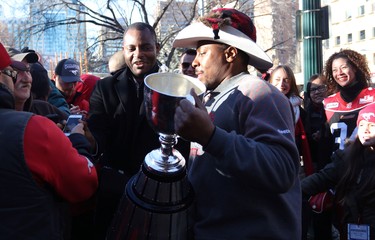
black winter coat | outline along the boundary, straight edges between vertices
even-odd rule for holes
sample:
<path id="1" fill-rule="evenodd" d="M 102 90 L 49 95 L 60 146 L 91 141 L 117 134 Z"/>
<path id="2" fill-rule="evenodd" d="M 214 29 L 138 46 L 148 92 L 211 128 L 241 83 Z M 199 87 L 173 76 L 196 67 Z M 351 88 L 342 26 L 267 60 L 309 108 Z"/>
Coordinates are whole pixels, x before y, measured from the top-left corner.
<path id="1" fill-rule="evenodd" d="M 358 193 L 362 182 L 375 174 L 375 151 L 367 147 L 356 158 L 358 162 L 365 163 L 365 165 L 360 164 L 358 169 L 362 169 L 360 173 L 355 176 L 356 183 L 345 186 L 346 192 L 343 198 L 345 200 L 342 206 L 340 199 L 336 199 L 336 203 L 340 201 L 338 214 L 340 219 L 340 224 L 339 229 L 343 238 L 340 239 L 346 239 L 347 229 L 347 223 L 364 224 L 370 225 L 370 239 L 375 239 L 375 183 L 366 189 L 365 197 L 363 194 Z M 350 148 L 346 147 L 345 150 L 337 150 L 332 156 L 332 163 L 327 164 L 325 168 L 316 173 L 304 178 L 301 182 L 302 191 L 305 198 L 335 188 L 349 166 L 344 157 L 347 152 Z M 359 161 L 360 158 L 367 158 L 368 161 Z"/>

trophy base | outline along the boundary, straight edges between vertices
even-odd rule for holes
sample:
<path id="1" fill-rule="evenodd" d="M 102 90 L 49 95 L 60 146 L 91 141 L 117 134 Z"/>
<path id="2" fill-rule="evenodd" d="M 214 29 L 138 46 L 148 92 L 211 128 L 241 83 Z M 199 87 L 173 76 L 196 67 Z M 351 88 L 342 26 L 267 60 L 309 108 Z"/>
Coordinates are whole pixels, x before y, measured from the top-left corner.
<path id="1" fill-rule="evenodd" d="M 193 226 L 190 217 L 191 207 L 194 196 L 193 190 L 187 178 L 185 167 L 179 171 L 171 173 L 161 173 L 157 171 L 150 172 L 144 161 L 141 171 L 131 178 L 125 188 L 125 193 L 122 198 L 111 228 L 106 239 L 119 239 L 156 240 L 173 239 L 186 240 L 193 239 Z"/>

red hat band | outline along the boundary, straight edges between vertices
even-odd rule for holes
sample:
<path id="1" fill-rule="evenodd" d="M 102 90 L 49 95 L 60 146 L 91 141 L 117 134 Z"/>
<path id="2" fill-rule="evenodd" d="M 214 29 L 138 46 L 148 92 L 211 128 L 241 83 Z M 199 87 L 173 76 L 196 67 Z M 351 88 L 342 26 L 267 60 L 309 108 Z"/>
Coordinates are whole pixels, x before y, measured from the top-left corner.
<path id="1" fill-rule="evenodd" d="M 201 18 L 201 21 L 212 28 L 214 33 L 214 39 L 220 39 L 219 32 L 221 25 L 229 25 L 245 34 L 256 43 L 256 29 L 251 19 L 245 14 L 234 9 L 224 8 L 220 8 L 211 11 L 211 17 Z"/>

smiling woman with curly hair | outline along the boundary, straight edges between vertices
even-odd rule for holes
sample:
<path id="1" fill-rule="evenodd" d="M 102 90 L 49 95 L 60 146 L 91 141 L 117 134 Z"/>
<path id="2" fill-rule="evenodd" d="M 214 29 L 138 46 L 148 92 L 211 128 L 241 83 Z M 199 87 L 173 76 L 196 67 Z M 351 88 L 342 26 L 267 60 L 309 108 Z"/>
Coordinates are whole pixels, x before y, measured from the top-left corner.
<path id="1" fill-rule="evenodd" d="M 355 122 L 359 111 L 367 105 L 375 101 L 375 90 L 370 85 L 370 71 L 365 57 L 359 53 L 353 50 L 345 49 L 335 53 L 331 56 L 330 56 L 325 65 L 324 73 L 327 79 L 328 92 L 329 96 L 323 100 L 326 115 L 334 140 L 334 146 L 333 150 L 340 149 L 344 149 L 345 142 L 350 139 L 353 139 L 356 134 L 355 128 L 356 128 Z"/>
<path id="2" fill-rule="evenodd" d="M 325 68 L 325 75 L 328 81 L 328 93 L 331 94 L 335 93 L 341 90 L 340 86 L 342 87 L 349 86 L 351 83 L 358 82 L 365 88 L 370 86 L 371 80 L 370 70 L 366 59 L 363 55 L 355 51 L 348 49 L 344 49 L 337 52 L 330 56 L 330 58 L 326 61 Z M 340 58 L 346 61 L 347 64 L 352 67 L 355 74 L 353 79 L 348 79 L 354 81 L 348 81 L 343 83 L 337 80 L 337 71 L 338 70 L 334 69 L 333 63 L 336 59 L 340 59 Z"/>

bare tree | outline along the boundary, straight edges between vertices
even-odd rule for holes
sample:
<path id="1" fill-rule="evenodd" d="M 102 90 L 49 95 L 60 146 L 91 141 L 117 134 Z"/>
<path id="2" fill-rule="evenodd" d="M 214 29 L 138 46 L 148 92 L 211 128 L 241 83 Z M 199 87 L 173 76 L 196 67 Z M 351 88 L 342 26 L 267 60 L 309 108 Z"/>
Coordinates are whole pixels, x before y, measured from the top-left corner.
<path id="1" fill-rule="evenodd" d="M 271 58 L 275 65 L 286 64 L 294 69 L 299 69 L 299 63 L 296 58 L 298 50 L 298 43 L 295 34 L 295 26 L 296 12 L 298 9 L 298 1 L 272 0 L 254 0 L 254 7 L 256 14 L 254 17 L 254 22 L 257 27 L 258 43 L 267 53 Z"/>
<path id="2" fill-rule="evenodd" d="M 0 26 L 0 41 L 5 45 L 6 45 L 10 46 L 14 44 L 14 38 L 9 32 L 8 25 L 6 23 L 2 23 L 1 21 Z"/>
<path id="3" fill-rule="evenodd" d="M 25 36 L 41 36 L 51 30 L 63 26 L 84 32 L 88 29 L 101 28 L 94 36 L 72 36 L 81 44 L 80 49 L 85 49 L 84 53 L 78 53 L 89 61 L 90 68 L 86 66 L 89 71 L 102 68 L 107 62 L 108 56 L 104 51 L 112 47 L 113 51 L 121 49 L 123 33 L 127 26 L 135 21 L 141 21 L 151 24 L 156 30 L 161 46 L 159 61 L 170 69 L 176 68 L 181 50 L 172 48 L 172 42 L 176 34 L 183 28 L 188 25 L 201 14 L 213 8 L 228 6 L 238 9 L 248 14 L 254 19 L 261 46 L 272 54 L 274 61 L 278 62 L 278 57 L 282 55 L 281 52 L 289 51 L 291 44 L 293 47 L 294 26 L 291 30 L 284 27 L 292 25 L 291 21 L 285 21 L 290 15 L 290 4 L 285 4 L 285 1 L 277 0 L 236 0 L 232 1 L 224 0 L 168 0 L 158 1 L 152 5 L 148 0 L 129 0 L 123 1 L 111 0 L 95 1 L 96 5 L 93 5 L 92 1 L 88 2 L 83 0 L 42 0 L 31 2 L 25 16 L 29 16 L 30 20 L 24 31 Z M 68 11 L 74 14 L 66 14 L 66 18 L 61 18 L 60 14 Z M 282 38 L 274 32 L 280 33 L 277 28 L 282 29 Z M 0 35 L 3 31 L 0 24 Z M 88 26 L 85 30 L 82 26 Z"/>
<path id="4" fill-rule="evenodd" d="M 132 23 L 133 18 L 151 24 L 156 29 L 161 29 L 164 31 L 158 33 L 159 40 L 161 45 L 163 60 L 166 53 L 166 59 L 172 59 L 173 51 L 169 51 L 174 35 L 183 27 L 191 22 L 197 15 L 197 4 L 198 0 L 194 0 L 193 2 L 170 0 L 158 2 L 158 6 L 164 7 L 155 9 L 158 11 L 149 11 L 146 7 L 146 0 L 129 0 L 121 5 L 115 0 L 107 0 L 94 8 L 83 1 L 79 0 L 70 1 L 66 0 L 45 0 L 32 3 L 30 6 L 30 24 L 25 29 L 25 33 L 35 36 L 44 34 L 50 30 L 62 26 L 78 26 L 84 24 L 90 28 L 89 26 L 94 26 L 100 29 L 97 35 L 90 39 L 88 41 L 84 47 L 89 55 L 95 51 L 103 51 L 97 57 L 91 56 L 89 58 L 96 61 L 90 65 L 99 65 L 106 62 L 108 59 L 104 52 L 106 48 L 105 45 L 116 45 L 120 50 L 123 33 L 127 26 Z M 74 14 L 66 15 L 66 18 L 61 18 L 60 14 L 68 11 L 76 13 Z M 166 18 L 168 21 L 168 31 L 165 31 L 165 26 L 161 27 Z M 186 12 L 186 3 L 193 7 Z M 169 65 L 171 61 L 167 60 L 162 62 Z M 170 21 L 171 17 L 174 21 Z"/>

